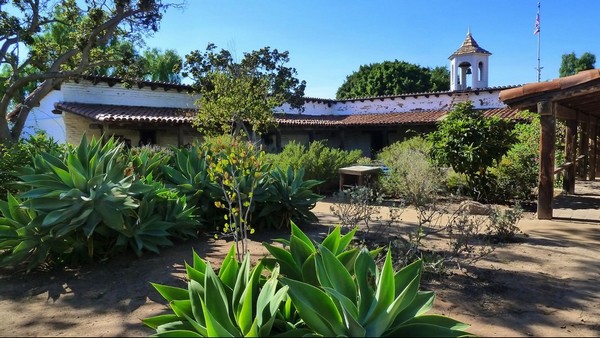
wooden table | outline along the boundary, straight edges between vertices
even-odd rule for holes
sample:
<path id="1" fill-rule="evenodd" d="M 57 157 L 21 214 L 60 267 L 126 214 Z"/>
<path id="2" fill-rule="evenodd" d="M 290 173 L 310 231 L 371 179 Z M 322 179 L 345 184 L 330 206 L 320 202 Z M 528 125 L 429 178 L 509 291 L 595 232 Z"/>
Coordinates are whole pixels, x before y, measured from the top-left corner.
<path id="1" fill-rule="evenodd" d="M 357 186 L 365 185 L 366 179 L 370 177 L 374 177 L 378 176 L 381 172 L 381 168 L 377 167 L 365 166 L 352 166 L 348 167 L 340 168 L 338 171 L 340 175 L 339 188 L 341 192 L 345 186 L 345 181 L 348 176 L 356 176 Z"/>

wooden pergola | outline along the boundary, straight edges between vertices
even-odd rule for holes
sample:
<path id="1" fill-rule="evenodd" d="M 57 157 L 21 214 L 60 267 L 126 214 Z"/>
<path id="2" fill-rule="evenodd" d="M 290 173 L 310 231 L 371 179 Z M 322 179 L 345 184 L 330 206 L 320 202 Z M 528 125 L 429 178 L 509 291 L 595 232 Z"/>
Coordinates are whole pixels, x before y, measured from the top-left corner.
<path id="1" fill-rule="evenodd" d="M 552 219 L 553 214 L 552 210 L 555 163 L 556 120 L 564 120 L 566 125 L 565 146 L 565 157 L 563 191 L 568 194 L 573 194 L 575 190 L 575 181 L 579 165 L 577 158 L 583 158 L 579 172 L 580 178 L 594 180 L 600 168 L 596 161 L 600 159 L 600 146 L 598 138 L 600 134 L 600 69 L 591 69 L 574 75 L 545 82 L 533 83 L 505 90 L 500 92 L 500 100 L 512 108 L 527 109 L 540 115 L 541 128 L 540 139 L 540 153 L 537 215 L 538 219 Z"/>

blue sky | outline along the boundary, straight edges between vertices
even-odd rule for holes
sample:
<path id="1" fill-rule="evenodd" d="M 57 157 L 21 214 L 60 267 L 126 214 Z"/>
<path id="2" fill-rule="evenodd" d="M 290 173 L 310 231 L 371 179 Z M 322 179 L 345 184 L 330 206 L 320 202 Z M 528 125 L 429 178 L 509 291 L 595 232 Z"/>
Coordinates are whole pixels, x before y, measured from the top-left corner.
<path id="1" fill-rule="evenodd" d="M 337 89 L 349 74 L 358 69 L 360 65 L 397 59 L 426 66 L 449 66 L 448 58 L 462 43 L 469 27 L 479 45 L 491 52 L 489 86 L 499 86 L 521 84 L 537 81 L 537 37 L 533 33 L 538 0 L 416 0 L 328 1 L 222 0 L 218 1 L 188 0 L 185 10 L 171 9 L 164 17 L 159 32 L 147 40 L 148 46 L 175 50 L 182 56 L 193 50 L 204 50 L 209 42 L 230 50 L 241 58 L 243 53 L 266 46 L 290 52 L 290 65 L 297 69 L 299 78 L 307 81 L 306 97 L 334 98 Z M 542 81 L 557 78 L 562 54 L 573 52 L 579 55 L 589 50 L 599 58 L 596 66 L 600 68 L 600 0 L 541 0 L 541 37 Z"/>

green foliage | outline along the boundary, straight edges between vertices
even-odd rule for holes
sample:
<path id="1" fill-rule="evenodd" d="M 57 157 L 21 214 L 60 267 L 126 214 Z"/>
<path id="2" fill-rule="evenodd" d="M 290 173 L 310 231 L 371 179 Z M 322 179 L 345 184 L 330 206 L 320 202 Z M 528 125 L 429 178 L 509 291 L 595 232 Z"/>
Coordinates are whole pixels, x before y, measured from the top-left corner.
<path id="1" fill-rule="evenodd" d="M 519 204 L 513 208 L 502 211 L 497 208 L 493 208 L 489 216 L 490 224 L 489 222 L 488 230 L 489 234 L 497 240 L 504 242 L 514 240 L 516 235 L 520 230 L 517 224 L 523 215 L 523 211 Z"/>
<path id="2" fill-rule="evenodd" d="M 339 179 L 338 169 L 344 167 L 354 164 L 361 158 L 362 154 L 360 150 L 347 151 L 325 146 L 325 140 L 311 142 L 308 148 L 300 143 L 293 141 L 287 144 L 284 148 L 281 153 L 268 157 L 274 166 L 286 171 L 289 166 L 296 170 L 303 168 L 306 180 L 319 180 L 324 182 L 318 189 L 326 191 L 335 188 Z"/>
<path id="3" fill-rule="evenodd" d="M 314 244 L 293 222 L 290 240 L 280 240 L 290 248 L 286 249 L 263 243 L 275 258 L 265 258 L 252 269 L 246 254 L 241 264 L 236 261 L 233 246 L 223 262 L 218 274 L 214 273 L 209 263 L 194 254 L 193 266 L 185 264 L 189 283 L 187 289 L 155 284 L 156 289 L 168 302 L 173 313 L 144 319 L 144 324 L 156 330 L 156 336 L 306 336 L 452 336 L 467 335 L 467 325 L 447 317 L 426 314 L 432 307 L 435 293 L 419 291 L 420 282 L 423 265 L 420 260 L 394 273 L 389 250 L 382 270 L 378 268 L 373 257 L 378 251 L 355 248 L 348 249 L 356 230 L 342 236 L 340 227 L 335 228 L 321 243 Z M 265 278 L 265 266 L 272 273 Z"/>
<path id="4" fill-rule="evenodd" d="M 268 278 L 263 277 L 264 267 L 261 263 L 251 268 L 250 255 L 246 253 L 242 262 L 238 263 L 233 245 L 224 260 L 218 274 L 214 272 L 209 262 L 202 259 L 194 252 L 192 265 L 186 264 L 188 284 L 187 289 L 157 284 L 152 285 L 169 302 L 169 306 L 173 313 L 144 319 L 144 324 L 156 330 L 156 337 L 171 337 L 175 335 L 193 337 L 203 336 L 207 337 L 220 336 L 246 336 L 250 337 L 269 336 L 285 332 L 296 335 L 303 335 L 307 330 L 296 329 L 293 323 L 286 319 L 291 318 L 290 301 L 287 295 L 288 287 L 282 287 L 278 284 L 279 270 L 276 266 Z"/>
<path id="5" fill-rule="evenodd" d="M 578 58 L 574 52 L 570 52 L 572 53 L 562 55 L 562 59 L 561 64 L 559 71 L 559 76 L 562 77 L 574 75 L 581 71 L 592 69 L 595 67 L 596 58 L 594 54 L 587 52 L 584 53 Z"/>
<path id="6" fill-rule="evenodd" d="M 516 124 L 515 129 L 517 141 L 506 154 L 502 159 L 496 168 L 491 171 L 497 178 L 497 199 L 501 201 L 505 201 L 513 199 L 526 201 L 531 199 L 533 191 L 537 186 L 539 173 L 539 150 L 540 126 L 539 115 L 530 113 L 523 115 L 528 118 L 529 122 Z"/>
<path id="7" fill-rule="evenodd" d="M 267 179 L 268 165 L 264 164 L 264 152 L 258 150 L 253 144 L 238 137 L 234 137 L 231 144 L 207 155 L 207 173 L 209 178 L 220 190 L 224 203 L 215 200 L 215 207 L 224 209 L 227 213 L 224 217 L 223 232 L 232 235 L 236 244 L 241 244 L 242 249 L 237 251 L 245 254 L 247 250 L 247 238 L 248 232 L 253 233 L 254 230 L 250 222 L 250 217 L 255 207 L 255 200 L 260 200 L 264 193 L 265 185 L 261 182 Z"/>
<path id="8" fill-rule="evenodd" d="M 345 81 L 338 90 L 336 94 L 336 99 L 346 99 L 360 97 L 368 97 L 388 95 L 396 95 L 406 93 L 441 91 L 449 90 L 450 84 L 450 77 L 448 69 L 444 67 L 429 68 L 401 61 L 396 60 L 360 66 L 359 70 L 348 76 Z"/>
<path id="9" fill-rule="evenodd" d="M 417 261 L 396 272 L 392 270 L 391 253 L 387 254 L 383 269 L 379 269 L 370 253 L 365 248 L 358 253 L 352 273 L 339 261 L 334 254 L 323 245 L 319 245 L 315 257 L 315 269 L 318 280 L 317 287 L 301 281 L 284 277 L 281 282 L 289 288 L 289 295 L 301 318 L 309 329 L 322 336 L 368 336 L 372 337 L 385 336 L 455 336 L 466 335 L 465 330 L 470 326 L 447 317 L 435 315 L 424 314 L 431 309 L 435 293 L 419 291 L 422 268 L 422 261 Z"/>
<path id="10" fill-rule="evenodd" d="M 16 193 L 17 189 L 13 184 L 17 179 L 15 170 L 21 166 L 33 166 L 33 158 L 38 154 L 42 152 L 46 152 L 58 157 L 62 157 L 65 150 L 64 145 L 58 144 L 53 138 L 49 137 L 43 132 L 39 132 L 34 135 L 30 135 L 28 139 L 20 139 L 15 143 L 0 143 L 0 196 L 6 196 L 7 192 Z"/>
<path id="11" fill-rule="evenodd" d="M 18 224 L 12 223 L 20 239 L 0 237 L 0 242 L 10 239 L 14 248 L 5 248 L 6 257 L 0 262 L 2 266 L 14 266 L 20 263 L 27 263 L 28 270 L 44 263 L 68 264 L 83 259 L 108 256 L 129 246 L 139 255 L 145 250 L 158 252 L 158 247 L 173 244 L 168 240 L 169 236 L 186 237 L 195 235 L 198 224 L 193 215 L 193 208 L 188 207 L 185 199 L 172 190 L 164 188 L 162 183 L 152 181 L 152 175 L 148 174 L 144 181 L 135 180 L 133 170 L 127 167 L 122 155 L 122 144 L 117 144 L 112 138 L 103 145 L 100 140 L 92 139 L 89 144 L 84 135 L 79 146 L 67 150 L 64 159 L 43 152 L 35 156 L 33 166 L 22 168 L 19 176 L 21 185 L 30 189 L 20 195 L 20 207 L 35 217 L 22 218 Z M 15 251 L 21 254 L 15 256 Z"/>
<path id="12" fill-rule="evenodd" d="M 429 156 L 432 146 L 430 142 L 420 137 L 414 137 L 402 142 L 397 142 L 385 148 L 377 155 L 377 159 L 385 164 L 389 169 L 389 174 L 380 179 L 381 185 L 387 195 L 399 197 L 400 196 L 405 198 L 406 202 L 414 204 L 419 203 L 427 203 L 427 201 L 421 201 L 419 197 L 426 196 L 432 197 L 435 192 L 439 189 L 443 180 L 442 172 L 432 164 Z"/>
<path id="13" fill-rule="evenodd" d="M 0 12 L 2 33 L 0 43 L 3 47 L 0 51 L 0 68 L 5 73 L 0 88 L 0 142 L 18 140 L 28 114 L 48 93 L 66 79 L 99 71 L 113 70 L 118 75 L 131 78 L 137 75 L 134 68 L 135 46 L 141 44 L 143 37 L 156 31 L 164 10 L 173 5 L 164 0 L 111 0 L 102 2 L 67 0 L 55 2 L 51 1 L 34 1 L 17 0 L 9 2 L 3 0 Z M 9 125 L 7 116 L 14 108 L 18 108 L 18 115 L 13 117 L 15 123 Z M 18 53 L 24 47 L 29 53 Z"/>
<path id="14" fill-rule="evenodd" d="M 486 117 L 474 109 L 471 102 L 458 103 L 439 125 L 438 130 L 430 135 L 429 139 L 432 143 L 431 155 L 440 165 L 450 165 L 455 171 L 466 175 L 469 188 L 468 194 L 476 199 L 489 199 L 494 189 L 493 185 L 495 181 L 488 169 L 497 164 L 510 148 L 515 141 L 515 136 L 510 122 L 496 117 Z"/>
<path id="15" fill-rule="evenodd" d="M 261 133 L 276 125 L 273 112 L 283 104 L 288 103 L 294 108 L 302 110 L 305 82 L 296 78 L 296 69 L 284 66 L 289 60 L 289 53 L 266 47 L 259 50 L 246 53 L 241 61 L 235 62 L 230 52 L 223 49 L 218 53 L 214 51 L 217 47 L 213 44 L 209 44 L 205 52 L 194 51 L 187 55 L 184 70 L 184 77 L 188 75 L 195 81 L 194 86 L 203 96 L 197 101 L 198 111 L 194 124 L 203 134 L 212 135 L 228 134 L 234 131 L 239 135 L 242 128 L 246 129 L 245 125 L 249 124 L 254 132 Z"/>
<path id="16" fill-rule="evenodd" d="M 272 269 L 278 264 L 283 275 L 292 279 L 306 282 L 314 286 L 318 286 L 318 280 L 315 270 L 317 249 L 310 239 L 292 222 L 291 225 L 291 235 L 289 240 L 278 239 L 286 248 L 275 246 L 265 242 L 262 243 L 273 257 L 263 259 L 266 266 Z M 357 227 L 344 235 L 341 234 L 341 228 L 337 227 L 322 241 L 322 245 L 326 247 L 331 252 L 351 271 L 360 250 L 359 248 L 350 248 L 349 246 L 357 230 Z M 374 256 L 378 254 L 380 250 L 378 249 L 371 252 Z"/>
<path id="17" fill-rule="evenodd" d="M 164 181 L 167 186 L 178 190 L 181 194 L 185 195 L 188 202 L 192 205 L 198 207 L 202 215 L 208 221 L 213 219 L 209 216 L 212 205 L 212 200 L 217 191 L 213 189 L 207 173 L 208 164 L 206 159 L 204 147 L 194 143 L 191 147 L 174 149 L 171 163 L 161 164 L 160 168 L 164 177 Z"/>
<path id="18" fill-rule="evenodd" d="M 145 145 L 145 146 L 132 148 L 126 151 L 127 161 L 139 177 L 144 178 L 151 174 L 154 180 L 161 180 L 163 174 L 161 167 L 170 163 L 174 155 L 173 151 L 169 149 L 156 146 Z"/>
<path id="19" fill-rule="evenodd" d="M 323 196 L 313 193 L 311 189 L 323 182 L 314 180 L 304 180 L 304 169 L 293 170 L 291 166 L 286 172 L 279 168 L 275 168 L 270 171 L 267 180 L 263 181 L 266 188 L 266 193 L 267 197 L 257 202 L 255 216 L 252 221 L 256 227 L 263 227 L 274 228 L 289 227 L 291 222 L 301 225 L 318 221 L 317 217 L 310 211 Z"/>
<path id="20" fill-rule="evenodd" d="M 153 48 L 145 51 L 144 50 L 142 62 L 143 73 L 145 73 L 144 78 L 150 81 L 157 81 L 175 83 L 180 83 L 182 79 L 181 75 L 179 73 L 182 66 L 182 59 L 174 49 L 166 49 L 164 52 L 157 48 Z"/>

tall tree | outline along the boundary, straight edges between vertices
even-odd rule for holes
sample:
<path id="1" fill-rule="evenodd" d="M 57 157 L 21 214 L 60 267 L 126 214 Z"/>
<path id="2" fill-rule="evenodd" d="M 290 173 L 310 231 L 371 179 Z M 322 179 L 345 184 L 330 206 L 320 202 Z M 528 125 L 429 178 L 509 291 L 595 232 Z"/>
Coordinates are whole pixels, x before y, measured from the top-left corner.
<path id="1" fill-rule="evenodd" d="M 180 83 L 182 79 L 180 72 L 182 65 L 182 59 L 175 50 L 171 49 L 165 50 L 163 53 L 160 49 L 154 48 L 145 51 L 142 56 L 142 66 L 145 79 L 152 81 L 160 81 L 165 82 Z"/>
<path id="2" fill-rule="evenodd" d="M 572 53 L 562 55 L 562 60 L 561 65 L 559 71 L 559 76 L 562 77 L 574 75 L 581 71 L 586 70 L 593 69 L 595 66 L 596 58 L 594 54 L 587 52 L 583 53 L 579 58 L 573 51 Z"/>
<path id="3" fill-rule="evenodd" d="M 345 99 L 357 97 L 379 96 L 386 95 L 396 95 L 406 93 L 437 91 L 448 90 L 450 86 L 448 69 L 445 67 L 428 68 L 402 61 L 395 60 L 360 66 L 359 70 L 348 76 L 345 81 L 338 90 L 336 96 L 337 99 Z"/>
<path id="4" fill-rule="evenodd" d="M 59 1 L 37 0 L 12 0 L 9 5 L 8 0 L 0 0 L 0 65 L 2 70 L 0 100 L 0 142 L 15 140 L 19 138 L 30 110 L 37 105 L 44 96 L 67 79 L 112 67 L 116 70 L 125 69 L 134 59 L 133 46 L 140 44 L 144 36 L 158 30 L 160 19 L 167 8 L 180 5 L 161 0 L 65 0 Z M 23 52 L 23 45 L 28 53 Z"/>
<path id="5" fill-rule="evenodd" d="M 195 121 L 196 127 L 203 133 L 209 135 L 216 135 L 224 133 L 238 133 L 249 124 L 255 132 L 259 134 L 267 130 L 275 124 L 274 112 L 285 103 L 296 109 L 302 110 L 304 90 L 307 83 L 296 78 L 296 69 L 285 66 L 289 61 L 289 51 L 280 52 L 276 49 L 264 48 L 244 54 L 242 61 L 236 62 L 230 52 L 224 49 L 217 52 L 215 44 L 209 44 L 204 52 L 194 51 L 187 55 L 182 76 L 190 76 L 194 81 L 194 86 L 201 96 L 197 103 L 198 111 Z"/>

